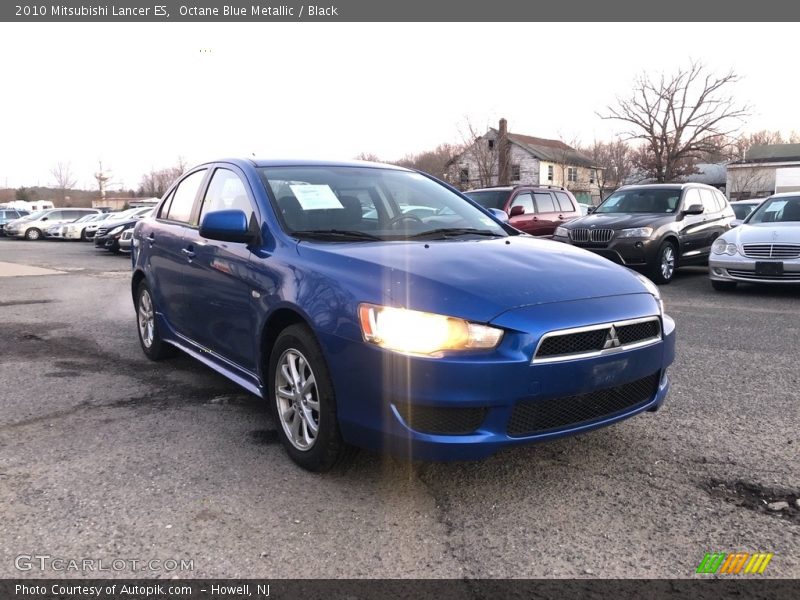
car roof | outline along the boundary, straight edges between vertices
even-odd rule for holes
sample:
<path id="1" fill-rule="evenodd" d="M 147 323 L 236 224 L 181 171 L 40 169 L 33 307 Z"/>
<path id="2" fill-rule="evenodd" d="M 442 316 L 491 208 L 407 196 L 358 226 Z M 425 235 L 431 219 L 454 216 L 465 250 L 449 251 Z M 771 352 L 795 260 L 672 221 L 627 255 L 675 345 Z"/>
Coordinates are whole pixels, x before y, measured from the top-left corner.
<path id="1" fill-rule="evenodd" d="M 694 182 L 686 182 L 684 183 L 659 183 L 635 184 L 622 186 L 614 191 L 623 190 L 650 189 L 683 189 L 691 187 L 696 187 L 714 190 L 718 190 L 715 187 L 705 184 Z"/>
<path id="2" fill-rule="evenodd" d="M 389 169 L 403 171 L 412 171 L 400 166 L 376 162 L 362 161 L 354 160 L 344 161 L 309 159 L 270 159 L 248 158 L 226 158 L 207 162 L 201 164 L 205 165 L 217 163 L 227 163 L 236 165 L 242 167 L 248 166 L 255 167 L 276 167 L 305 166 L 340 167 L 364 167 Z"/>
<path id="3" fill-rule="evenodd" d="M 797 191 L 793 192 L 786 192 L 776 193 L 771 195 L 770 198 L 796 197 L 800 196 L 800 191 Z"/>

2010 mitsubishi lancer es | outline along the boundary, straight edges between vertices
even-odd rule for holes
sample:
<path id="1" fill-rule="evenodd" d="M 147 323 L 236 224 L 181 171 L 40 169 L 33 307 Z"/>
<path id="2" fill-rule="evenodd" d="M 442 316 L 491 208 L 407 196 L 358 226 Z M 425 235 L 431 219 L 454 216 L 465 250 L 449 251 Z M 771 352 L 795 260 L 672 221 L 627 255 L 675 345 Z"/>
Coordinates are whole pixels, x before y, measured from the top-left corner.
<path id="1" fill-rule="evenodd" d="M 139 222 L 134 229 L 132 291 L 141 346 L 150 359 L 160 359 L 177 347 L 268 402 L 281 440 L 290 457 L 304 468 L 320 471 L 331 467 L 354 447 L 378 449 L 428 460 L 478 459 L 503 448 L 588 431 L 661 406 L 669 389 L 667 369 L 674 359 L 675 325 L 664 312 L 658 289 L 644 277 L 582 249 L 524 235 L 453 188 L 422 173 L 382 164 L 224 160 L 192 168 L 171 187 L 151 216 Z"/>

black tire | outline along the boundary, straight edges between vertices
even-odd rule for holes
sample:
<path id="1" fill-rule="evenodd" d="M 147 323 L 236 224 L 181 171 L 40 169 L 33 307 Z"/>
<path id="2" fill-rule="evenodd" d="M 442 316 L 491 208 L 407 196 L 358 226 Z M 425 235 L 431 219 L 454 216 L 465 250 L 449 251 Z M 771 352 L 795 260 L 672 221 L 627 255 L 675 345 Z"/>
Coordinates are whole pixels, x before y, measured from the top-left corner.
<path id="1" fill-rule="evenodd" d="M 677 246 L 671 241 L 667 240 L 661 244 L 657 253 L 654 263 L 650 266 L 649 273 L 650 279 L 658 284 L 667 284 L 672 281 L 677 265 Z M 671 265 L 667 267 L 667 262 Z"/>
<path id="2" fill-rule="evenodd" d="M 142 281 L 137 288 L 135 308 L 136 310 L 136 327 L 141 347 L 144 353 L 150 360 L 157 361 L 168 357 L 174 355 L 176 351 L 175 347 L 165 342 L 160 334 L 155 317 L 156 310 L 150 289 L 146 282 Z M 141 321 L 142 317 L 140 310 L 142 306 L 142 302 L 149 302 L 152 315 L 152 331 L 149 345 L 143 334 L 143 327 Z"/>
<path id="3" fill-rule="evenodd" d="M 25 233 L 25 239 L 31 241 L 36 241 L 42 239 L 42 234 L 40 230 L 36 228 L 29 228 Z"/>
<path id="4" fill-rule="evenodd" d="M 82 229 L 80 237 L 80 241 L 87 241 L 86 233 L 84 229 L 83 231 Z"/>
<path id="5" fill-rule="evenodd" d="M 324 472 L 352 457 L 355 449 L 345 443 L 341 435 L 338 423 L 336 402 L 332 382 L 326 362 L 315 336 L 307 326 L 296 324 L 288 327 L 280 333 L 271 352 L 265 385 L 267 398 L 278 435 L 287 453 L 294 462 L 305 469 L 314 472 Z M 291 425 L 280 416 L 278 387 L 286 378 L 281 374 L 279 379 L 279 366 L 292 357 L 302 358 L 309 370 L 299 375 L 309 380 L 312 374 L 315 385 L 308 390 L 308 406 L 304 396 L 295 395 L 293 401 L 283 397 L 280 401 L 298 406 L 301 401 L 304 405 L 303 411 L 318 427 L 314 440 L 304 449 L 298 448 L 290 437 L 292 425 L 295 421 L 299 422 L 298 435 L 302 435 L 302 431 L 310 431 L 309 426 L 304 424 L 299 412 L 294 407 L 283 412 L 291 411 Z M 317 412 L 309 407 L 312 403 L 318 406 Z M 288 390 L 293 390 L 290 383 Z"/>
<path id="6" fill-rule="evenodd" d="M 711 280 L 711 284 L 713 289 L 717 291 L 730 291 L 736 288 L 738 282 L 732 281 L 721 281 Z"/>

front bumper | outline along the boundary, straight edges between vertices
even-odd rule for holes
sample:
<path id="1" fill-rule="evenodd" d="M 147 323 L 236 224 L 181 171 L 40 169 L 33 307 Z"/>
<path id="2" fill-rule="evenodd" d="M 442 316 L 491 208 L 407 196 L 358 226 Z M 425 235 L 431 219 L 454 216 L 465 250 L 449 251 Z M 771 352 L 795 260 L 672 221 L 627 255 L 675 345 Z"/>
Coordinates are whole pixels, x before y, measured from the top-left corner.
<path id="1" fill-rule="evenodd" d="M 674 359 L 675 327 L 671 318 L 663 316 L 661 341 L 643 348 L 595 357 L 532 365 L 531 358 L 542 332 L 564 328 L 569 313 L 572 327 L 655 314 L 652 296 L 641 294 L 620 298 L 604 298 L 574 303 L 567 314 L 561 305 L 547 305 L 531 308 L 523 318 L 508 316 L 494 321 L 507 329 L 499 349 L 488 354 L 459 355 L 440 358 L 410 357 L 388 352 L 361 342 L 351 342 L 335 336 L 320 336 L 330 366 L 338 404 L 339 421 L 344 439 L 353 444 L 422 460 L 470 460 L 484 458 L 503 448 L 573 435 L 614 423 L 642 412 L 657 410 L 663 403 L 670 387 L 667 369 Z M 522 407 L 557 407 L 562 398 L 567 408 L 590 397 L 602 397 L 605 393 L 645 379 L 654 384 L 648 393 L 627 406 L 529 433 L 515 431 L 511 421 Z M 428 416 L 450 410 L 453 417 L 446 425 L 460 433 L 433 433 L 410 426 L 415 419 L 428 424 Z M 517 322 L 548 323 L 545 328 L 513 329 L 515 317 Z"/>
<path id="2" fill-rule="evenodd" d="M 727 255 L 720 255 L 711 253 L 709 260 L 709 275 L 711 280 L 727 282 L 745 282 L 775 284 L 800 283 L 800 259 L 790 259 L 779 261 L 768 259 L 756 259 L 743 256 L 739 254 L 733 256 Z M 783 276 L 771 276 L 755 275 L 755 262 L 783 262 Z"/>
<path id="3" fill-rule="evenodd" d="M 629 238 L 613 238 L 609 243 L 600 243 L 592 242 L 580 243 L 574 242 L 567 237 L 553 236 L 554 240 L 569 244 L 595 253 L 618 264 L 630 267 L 641 267 L 649 265 L 656 261 L 659 247 L 658 239 Z"/>

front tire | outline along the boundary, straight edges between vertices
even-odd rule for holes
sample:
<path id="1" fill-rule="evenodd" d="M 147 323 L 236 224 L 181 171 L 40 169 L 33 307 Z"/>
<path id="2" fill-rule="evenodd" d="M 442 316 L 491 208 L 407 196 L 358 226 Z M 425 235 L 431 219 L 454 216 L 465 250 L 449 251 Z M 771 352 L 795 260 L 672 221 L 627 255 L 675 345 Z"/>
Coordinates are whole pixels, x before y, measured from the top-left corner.
<path id="1" fill-rule="evenodd" d="M 737 286 L 737 282 L 733 281 L 721 281 L 711 280 L 711 284 L 713 289 L 717 291 L 728 291 L 733 290 Z"/>
<path id="2" fill-rule="evenodd" d="M 35 228 L 31 228 L 25 231 L 25 239 L 32 241 L 36 241 L 41 239 L 42 235 L 40 230 Z"/>
<path id="3" fill-rule="evenodd" d="M 298 324 L 287 327 L 279 335 L 271 352 L 266 385 L 270 407 L 279 437 L 287 453 L 294 462 L 305 469 L 314 472 L 325 472 L 352 454 L 352 448 L 344 442 L 339 429 L 336 404 L 332 382 L 327 365 L 316 338 L 307 326 Z"/>
<path id="4" fill-rule="evenodd" d="M 156 311 L 151 292 L 146 282 L 142 280 L 137 289 L 136 302 L 137 330 L 141 347 L 145 355 L 153 361 L 161 360 L 174 354 L 175 348 L 163 340 L 158 329 L 156 318 Z"/>
<path id="5" fill-rule="evenodd" d="M 650 269 L 650 277 L 656 284 L 667 284 L 671 282 L 673 278 L 677 264 L 677 249 L 675 244 L 670 241 L 664 241 L 661 245 L 656 256 L 656 260 Z"/>

